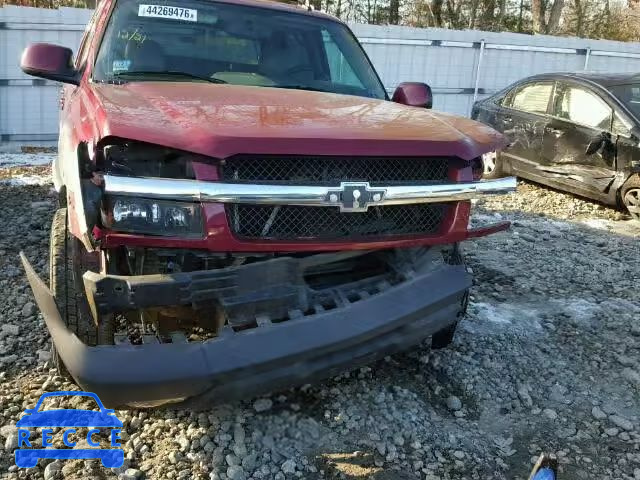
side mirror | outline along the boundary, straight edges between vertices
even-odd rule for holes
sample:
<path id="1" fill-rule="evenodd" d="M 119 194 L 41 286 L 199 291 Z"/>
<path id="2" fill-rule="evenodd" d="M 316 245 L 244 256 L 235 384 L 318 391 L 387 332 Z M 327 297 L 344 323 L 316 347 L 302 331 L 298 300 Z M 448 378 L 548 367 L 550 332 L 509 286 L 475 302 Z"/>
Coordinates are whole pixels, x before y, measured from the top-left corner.
<path id="1" fill-rule="evenodd" d="M 391 101 L 405 105 L 431 109 L 433 101 L 431 89 L 428 84 L 416 82 L 404 82 L 399 84 L 394 93 Z"/>
<path id="2" fill-rule="evenodd" d="M 36 43 L 28 46 L 24 51 L 22 55 L 20 64 L 21 68 L 26 74 L 65 83 L 78 85 L 80 80 L 80 76 L 73 66 L 73 53 L 71 49 L 65 47 L 43 43 Z"/>

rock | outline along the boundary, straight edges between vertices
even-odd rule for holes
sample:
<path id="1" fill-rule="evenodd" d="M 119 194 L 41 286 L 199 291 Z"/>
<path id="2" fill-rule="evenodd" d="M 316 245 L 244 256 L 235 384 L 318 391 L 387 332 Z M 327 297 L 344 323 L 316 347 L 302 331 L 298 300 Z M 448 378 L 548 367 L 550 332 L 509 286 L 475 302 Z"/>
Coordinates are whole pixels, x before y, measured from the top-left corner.
<path id="1" fill-rule="evenodd" d="M 598 420 L 602 420 L 607 418 L 607 414 L 601 410 L 598 406 L 594 406 L 591 412 L 593 417 Z"/>
<path id="2" fill-rule="evenodd" d="M 21 328 L 17 325 L 10 324 L 6 324 L 2 326 L 2 332 L 8 335 L 16 336 L 19 335 L 20 329 Z"/>
<path id="3" fill-rule="evenodd" d="M 169 462 L 174 465 L 178 463 L 179 463 L 182 458 L 182 456 L 180 452 L 176 450 L 173 450 L 169 453 L 168 458 Z"/>
<path id="4" fill-rule="evenodd" d="M 462 403 L 460 399 L 456 396 L 452 395 L 447 398 L 446 403 L 447 406 L 450 410 L 455 411 L 460 410 L 462 407 Z"/>
<path id="5" fill-rule="evenodd" d="M 557 417 L 558 416 L 555 410 L 547 408 L 543 410 L 543 415 L 552 420 L 555 420 Z"/>
<path id="6" fill-rule="evenodd" d="M 53 480 L 58 472 L 62 470 L 63 465 L 61 464 L 63 463 L 58 460 L 48 464 L 45 468 L 44 473 L 44 480 Z"/>
<path id="7" fill-rule="evenodd" d="M 626 355 L 618 354 L 616 357 L 617 361 L 622 365 L 626 367 L 631 367 L 635 365 L 636 363 L 634 359 Z"/>
<path id="8" fill-rule="evenodd" d="M 181 451 L 184 452 L 189 449 L 190 444 L 190 440 L 187 437 L 183 436 L 179 436 L 176 440 L 176 441 L 180 447 Z"/>
<path id="9" fill-rule="evenodd" d="M 232 447 L 234 453 L 238 458 L 242 458 L 247 455 L 247 448 L 245 444 L 241 443 L 242 444 L 237 444 L 233 445 L 233 449 Z"/>
<path id="10" fill-rule="evenodd" d="M 619 429 L 617 428 L 612 427 L 610 428 L 605 429 L 605 434 L 611 437 L 612 437 L 616 436 L 619 432 Z"/>
<path id="11" fill-rule="evenodd" d="M 232 465 L 227 468 L 227 472 L 226 473 L 229 480 L 245 480 L 246 476 L 244 471 L 242 467 L 238 465 Z"/>
<path id="12" fill-rule="evenodd" d="M 253 471 L 256 467 L 257 455 L 256 453 L 252 453 L 243 458 L 241 463 L 244 469 L 249 472 Z"/>
<path id="13" fill-rule="evenodd" d="M 564 439 L 575 436 L 577 432 L 577 431 L 576 427 L 574 425 L 570 425 L 566 427 L 562 427 L 557 430 L 557 434 L 559 438 Z"/>
<path id="14" fill-rule="evenodd" d="M 288 474 L 294 474 L 296 470 L 296 463 L 292 459 L 288 459 L 281 465 L 281 469 L 283 473 Z"/>
<path id="15" fill-rule="evenodd" d="M 51 360 L 52 356 L 52 355 L 50 350 L 44 350 L 40 349 L 42 350 L 37 350 L 38 362 L 41 363 L 45 363 Z"/>
<path id="16" fill-rule="evenodd" d="M 17 431 L 17 427 L 14 425 L 5 425 L 1 427 L 0 428 L 0 436 L 1 436 L 6 439 L 10 434 Z"/>
<path id="17" fill-rule="evenodd" d="M 17 430 L 16 430 L 12 432 L 6 437 L 6 438 L 4 446 L 5 452 L 10 453 L 17 448 L 18 448 L 18 444 L 19 438 Z"/>
<path id="18" fill-rule="evenodd" d="M 263 398 L 255 401 L 253 405 L 255 411 L 259 413 L 267 411 L 271 409 L 273 404 L 272 400 L 267 398 Z"/>
<path id="19" fill-rule="evenodd" d="M 239 424 L 237 424 L 234 428 L 234 440 L 237 444 L 244 443 L 245 441 L 246 436 L 244 428 Z"/>
<path id="20" fill-rule="evenodd" d="M 572 401 L 566 397 L 567 388 L 563 385 L 556 383 L 550 389 L 549 394 L 549 398 L 554 401 L 558 403 L 568 404 Z"/>
<path id="21" fill-rule="evenodd" d="M 227 454 L 225 458 L 226 462 L 229 466 L 235 466 L 240 465 L 240 461 L 236 455 L 232 454 Z"/>
<path id="22" fill-rule="evenodd" d="M 35 304 L 31 302 L 28 302 L 23 305 L 22 312 L 21 312 L 23 317 L 29 317 L 34 315 L 37 311 Z"/>
<path id="23" fill-rule="evenodd" d="M 142 447 L 144 444 L 142 439 L 138 436 L 137 436 L 133 438 L 131 442 L 133 449 L 135 452 L 139 452 Z"/>
<path id="24" fill-rule="evenodd" d="M 14 363 L 18 360 L 18 356 L 15 354 L 11 354 L 1 357 L 0 358 L 0 362 L 6 365 L 9 365 Z"/>
<path id="25" fill-rule="evenodd" d="M 622 377 L 632 384 L 638 386 L 640 386 L 640 373 L 637 371 L 630 368 L 624 368 L 621 373 Z"/>
<path id="26" fill-rule="evenodd" d="M 530 396 L 528 387 L 526 385 L 522 385 L 518 388 L 517 393 L 521 401 L 525 407 L 530 408 L 533 406 L 533 401 L 531 396 Z"/>
<path id="27" fill-rule="evenodd" d="M 138 417 L 134 417 L 133 419 L 132 417 L 130 424 L 130 428 L 134 431 L 138 430 L 142 424 L 142 419 Z"/>
<path id="28" fill-rule="evenodd" d="M 612 415 L 608 418 L 613 424 L 622 429 L 628 431 L 632 431 L 634 428 L 633 423 L 627 419 L 622 417 L 618 415 Z"/>
<path id="29" fill-rule="evenodd" d="M 70 462 L 64 462 L 62 467 L 61 472 L 63 478 L 71 477 L 77 474 L 79 467 L 77 464 Z M 128 461 L 126 459 L 122 467 L 126 464 L 126 468 L 120 468 L 114 469 L 114 473 L 116 473 L 119 475 L 123 474 L 129 467 Z"/>
<path id="30" fill-rule="evenodd" d="M 133 468 L 128 468 L 125 472 L 118 476 L 119 480 L 135 480 L 139 479 L 143 477 L 143 472 L 140 470 Z"/>

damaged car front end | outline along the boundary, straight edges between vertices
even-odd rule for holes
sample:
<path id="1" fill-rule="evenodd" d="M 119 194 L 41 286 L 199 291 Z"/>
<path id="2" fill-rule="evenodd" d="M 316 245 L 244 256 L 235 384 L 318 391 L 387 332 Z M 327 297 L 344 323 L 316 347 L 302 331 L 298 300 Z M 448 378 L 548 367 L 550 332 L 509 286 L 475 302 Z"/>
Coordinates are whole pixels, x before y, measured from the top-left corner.
<path id="1" fill-rule="evenodd" d="M 62 364 L 83 388 L 98 393 L 107 405 L 153 406 L 184 401 L 229 400 L 311 381 L 412 346 L 433 335 L 435 344 L 447 344 L 460 317 L 464 314 L 472 279 L 463 264 L 458 245 L 459 241 L 508 228 L 504 223 L 477 230 L 467 230 L 469 199 L 514 190 L 515 180 L 448 182 L 412 186 L 370 185 L 366 182 L 344 182 L 339 186 L 245 184 L 105 175 L 101 175 L 101 214 L 94 231 L 103 267 L 81 273 L 86 307 L 96 325 L 107 324 L 112 336 L 93 346 L 80 340 L 62 319 L 50 290 L 35 274 L 23 256 L 23 262 Z M 237 208 L 246 205 L 269 208 L 271 213 L 260 225 L 259 232 L 272 250 L 292 248 L 277 235 L 285 231 L 278 209 L 308 208 L 308 216 L 330 210 L 336 215 L 353 216 L 356 227 L 362 224 L 375 231 L 370 238 L 387 242 L 384 249 L 369 239 L 367 231 L 350 230 L 350 248 L 338 247 L 335 239 L 297 239 L 298 251 L 217 252 L 203 249 L 169 247 L 165 242 L 185 243 L 209 241 L 201 235 L 180 237 L 148 236 L 147 223 L 153 225 L 165 212 L 182 219 L 186 229 L 189 214 L 211 233 L 201 222 L 212 222 L 211 214 L 175 213 L 179 207 L 193 213 L 195 205 L 206 212 L 207 207 Z M 404 224 L 396 219 L 376 226 L 385 216 L 378 213 L 385 208 L 428 208 L 435 205 L 443 211 L 431 236 L 381 235 L 380 228 L 401 228 Z M 393 241 L 421 244 L 393 249 Z M 141 246 L 140 237 L 159 246 Z M 375 219 L 365 217 L 369 209 L 377 213 Z M 466 212 L 464 225 L 456 220 Z M 406 222 L 416 222 L 421 217 L 413 216 Z M 259 221 L 240 217 L 242 222 Z M 316 247 L 304 252 L 304 245 Z"/>
<path id="2" fill-rule="evenodd" d="M 338 287 L 334 286 L 312 291 L 307 285 L 265 285 L 261 288 L 244 290 L 246 286 L 233 284 L 234 294 L 220 303 L 242 311 L 242 315 L 216 331 L 214 336 L 207 340 L 188 339 L 181 330 L 142 336 L 134 343 L 127 335 L 116 339 L 116 345 L 90 346 L 84 343 L 65 325 L 56 307 L 53 295 L 23 258 L 30 283 L 62 361 L 73 377 L 84 389 L 98 393 L 108 405 L 152 406 L 189 400 L 195 403 L 245 398 L 267 391 L 310 382 L 406 348 L 453 324 L 464 312 L 471 280 L 463 265 L 451 265 L 444 263 L 439 249 L 420 255 L 423 266 L 405 262 L 391 264 L 405 269 L 388 276 L 378 276 Z M 196 272 L 192 275 L 153 275 L 111 278 L 86 275 L 84 280 L 95 290 L 89 295 L 129 306 L 133 295 L 137 304 L 144 307 L 183 300 L 179 295 L 188 292 L 187 299 L 201 297 L 204 306 L 196 300 L 196 310 L 207 307 L 206 295 L 197 295 L 203 292 L 214 294 L 224 292 L 224 287 L 215 287 L 215 283 L 224 283 L 227 272 L 217 272 L 207 278 L 209 272 Z M 284 259 L 267 261 L 259 268 L 270 272 L 274 263 L 288 272 L 282 276 L 299 280 L 305 262 Z M 237 267 L 231 276 L 251 276 L 253 272 L 248 267 Z M 265 276 L 249 277 L 253 282 L 265 282 Z"/>

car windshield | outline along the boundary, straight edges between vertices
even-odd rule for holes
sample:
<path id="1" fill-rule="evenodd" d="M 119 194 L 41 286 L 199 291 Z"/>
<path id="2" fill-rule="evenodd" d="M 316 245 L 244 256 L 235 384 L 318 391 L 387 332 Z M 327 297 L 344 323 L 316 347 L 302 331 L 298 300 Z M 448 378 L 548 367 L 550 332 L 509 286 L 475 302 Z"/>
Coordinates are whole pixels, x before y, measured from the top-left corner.
<path id="1" fill-rule="evenodd" d="M 640 83 L 632 83 L 634 84 L 617 85 L 609 88 L 612 94 L 620 100 L 633 114 L 636 118 L 640 119 Z"/>
<path id="2" fill-rule="evenodd" d="M 345 26 L 329 19 L 272 9 L 193 0 L 168 3 L 161 0 L 150 3 L 122 0 L 117 3 L 105 33 L 96 61 L 93 78 L 98 81 L 193 81 L 323 91 L 385 99 L 385 90 L 359 44 Z"/>

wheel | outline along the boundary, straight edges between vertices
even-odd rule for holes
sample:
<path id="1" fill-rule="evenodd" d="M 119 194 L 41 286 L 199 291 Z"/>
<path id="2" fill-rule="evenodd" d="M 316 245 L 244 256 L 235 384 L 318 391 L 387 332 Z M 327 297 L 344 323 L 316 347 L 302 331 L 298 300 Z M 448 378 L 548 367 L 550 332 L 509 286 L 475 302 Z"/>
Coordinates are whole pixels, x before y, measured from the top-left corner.
<path id="1" fill-rule="evenodd" d="M 50 288 L 53 294 L 62 319 L 70 330 L 84 343 L 92 346 L 100 344 L 113 344 L 114 322 L 113 316 L 107 316 L 101 319 L 99 328 L 91 315 L 84 291 L 82 280 L 82 274 L 89 269 L 84 247 L 81 242 L 70 234 L 67 227 L 67 208 L 60 208 L 55 212 L 51 228 L 50 245 Z M 69 376 L 56 349 L 52 343 L 52 361 L 55 367 L 61 375 Z M 97 268 L 92 264 L 92 270 Z"/>
<path id="2" fill-rule="evenodd" d="M 493 179 L 501 177 L 503 173 L 501 166 L 501 162 L 498 154 L 494 151 L 495 152 L 489 152 L 482 155 L 483 171 L 483 179 Z"/>
<path id="3" fill-rule="evenodd" d="M 453 341 L 459 321 L 466 313 L 469 300 L 469 291 L 467 290 L 464 294 L 461 301 L 461 308 L 458 314 L 458 320 L 441 330 L 432 335 L 431 344 L 431 349 L 440 349 L 445 348 L 450 345 Z M 459 242 L 452 245 L 452 247 L 445 259 L 448 264 L 455 265 L 465 265 L 465 262 Z"/>
<path id="4" fill-rule="evenodd" d="M 457 326 L 457 322 L 448 327 L 437 332 L 432 336 L 431 343 L 431 348 L 435 350 L 436 349 L 442 349 L 448 347 L 453 341 L 455 333 Z"/>
<path id="5" fill-rule="evenodd" d="M 640 177 L 636 176 L 629 179 L 623 186 L 621 190 L 621 198 L 624 205 L 633 219 L 640 221 Z"/>

